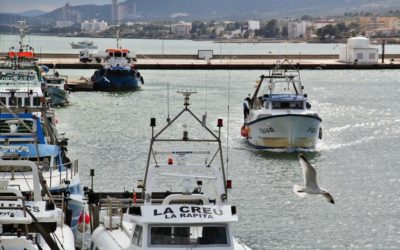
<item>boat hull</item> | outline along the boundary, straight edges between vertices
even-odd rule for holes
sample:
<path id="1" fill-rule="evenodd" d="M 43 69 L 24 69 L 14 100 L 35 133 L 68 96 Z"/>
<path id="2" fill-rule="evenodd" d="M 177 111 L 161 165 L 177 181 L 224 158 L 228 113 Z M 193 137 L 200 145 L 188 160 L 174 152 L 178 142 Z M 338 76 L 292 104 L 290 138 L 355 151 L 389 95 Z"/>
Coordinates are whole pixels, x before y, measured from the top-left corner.
<path id="1" fill-rule="evenodd" d="M 269 116 L 247 122 L 246 125 L 248 128 L 248 142 L 256 148 L 268 150 L 288 150 L 286 151 L 306 149 L 307 150 L 311 150 L 315 149 L 316 144 L 320 136 L 320 130 L 321 120 L 318 116 L 306 115 L 286 114 L 284 115 L 277 115 Z"/>
<path id="2" fill-rule="evenodd" d="M 69 98 L 68 91 L 55 87 L 48 87 L 47 92 L 48 94 L 51 98 L 52 104 L 55 106 L 63 106 L 68 104 L 69 103 L 68 98 Z"/>
<path id="3" fill-rule="evenodd" d="M 140 88 L 143 83 L 142 77 L 133 70 L 123 70 L 101 69 L 96 71 L 92 77 L 93 85 L 93 90 L 104 91 L 127 91 L 136 90 L 140 89 Z"/>

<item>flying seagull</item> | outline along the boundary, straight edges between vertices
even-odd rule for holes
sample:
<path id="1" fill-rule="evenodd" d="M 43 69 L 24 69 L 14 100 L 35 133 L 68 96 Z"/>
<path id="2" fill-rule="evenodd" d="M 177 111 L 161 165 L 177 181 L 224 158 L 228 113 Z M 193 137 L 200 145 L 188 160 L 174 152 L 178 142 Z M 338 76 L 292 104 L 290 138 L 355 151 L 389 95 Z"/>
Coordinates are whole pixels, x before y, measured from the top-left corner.
<path id="1" fill-rule="evenodd" d="M 301 165 L 303 169 L 304 180 L 305 186 L 294 185 L 293 190 L 299 197 L 303 197 L 307 194 L 322 194 L 329 202 L 333 204 L 335 203 L 333 198 L 330 193 L 329 193 L 324 189 L 319 187 L 317 183 L 316 172 L 314 168 L 306 158 L 301 154 L 299 154 L 299 160 Z"/>

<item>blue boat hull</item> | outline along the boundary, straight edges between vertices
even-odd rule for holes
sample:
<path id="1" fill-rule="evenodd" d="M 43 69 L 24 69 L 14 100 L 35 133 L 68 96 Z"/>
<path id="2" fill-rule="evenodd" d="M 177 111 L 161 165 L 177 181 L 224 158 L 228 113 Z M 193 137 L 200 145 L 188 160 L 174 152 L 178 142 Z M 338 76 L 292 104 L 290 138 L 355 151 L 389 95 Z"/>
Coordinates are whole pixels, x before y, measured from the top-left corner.
<path id="1" fill-rule="evenodd" d="M 123 70 L 119 69 L 115 70 L 111 69 L 98 69 L 92 77 L 93 87 L 94 90 L 103 91 L 125 91 L 136 90 L 140 88 L 143 83 L 143 79 L 137 71 L 131 70 Z"/>

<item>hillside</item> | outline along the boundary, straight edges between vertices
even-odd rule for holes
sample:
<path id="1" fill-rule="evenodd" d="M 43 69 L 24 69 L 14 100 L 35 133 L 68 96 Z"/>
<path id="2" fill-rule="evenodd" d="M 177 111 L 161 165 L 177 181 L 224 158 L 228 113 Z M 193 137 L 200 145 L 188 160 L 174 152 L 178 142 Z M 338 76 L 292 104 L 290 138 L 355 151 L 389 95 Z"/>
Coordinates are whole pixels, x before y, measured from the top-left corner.
<path id="1" fill-rule="evenodd" d="M 296 18 L 306 14 L 312 16 L 342 15 L 346 12 L 377 12 L 384 13 L 390 10 L 400 10 L 399 0 L 325 0 L 251 0 L 247 1 L 239 0 L 137 0 L 128 0 L 128 2 L 135 3 L 136 7 L 136 16 L 138 20 L 152 20 L 169 19 L 177 13 L 183 13 L 186 20 L 207 19 L 247 19 L 270 18 L 283 18 L 287 17 Z M 109 21 L 111 20 L 111 5 L 80 5 L 69 7 L 74 11 L 79 12 L 82 20 L 86 20 L 94 18 Z M 51 12 L 35 17 L 23 17 L 31 23 L 44 22 L 54 22 L 62 17 L 63 11 L 62 7 Z M 0 24 L 9 24 L 11 20 L 22 19 L 16 15 L 0 14 Z"/>

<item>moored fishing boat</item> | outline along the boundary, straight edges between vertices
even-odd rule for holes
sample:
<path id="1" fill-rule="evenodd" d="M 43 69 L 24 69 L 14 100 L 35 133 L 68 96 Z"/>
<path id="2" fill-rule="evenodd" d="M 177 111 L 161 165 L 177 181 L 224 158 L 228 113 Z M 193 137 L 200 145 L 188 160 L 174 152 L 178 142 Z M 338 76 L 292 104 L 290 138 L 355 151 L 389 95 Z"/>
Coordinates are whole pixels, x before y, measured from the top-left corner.
<path id="1" fill-rule="evenodd" d="M 259 149 L 275 151 L 314 150 L 318 140 L 322 138 L 321 124 L 322 120 L 317 113 L 311 110 L 311 105 L 308 101 L 308 96 L 302 92 L 304 88 L 301 82 L 299 70 L 295 67 L 287 60 L 277 64 L 270 72 L 268 76 L 262 75 L 260 80 L 252 97 L 246 97 L 244 104 L 244 124 L 241 129 L 241 133 L 251 145 Z"/>
<path id="2" fill-rule="evenodd" d="M 45 88 L 45 92 L 50 96 L 52 105 L 55 106 L 64 106 L 68 104 L 69 104 L 69 97 L 67 81 L 68 83 L 68 77 L 64 75 L 60 75 L 54 68 L 53 74 L 46 73 L 48 74 L 43 75 L 43 88 Z"/>
<path id="3" fill-rule="evenodd" d="M 96 70 L 91 78 L 93 85 L 94 90 L 105 91 L 123 91 L 136 90 L 140 88 L 144 82 L 143 78 L 137 68 L 136 61 L 136 56 L 131 53 L 128 49 L 121 48 L 119 45 L 119 38 L 117 33 L 117 48 L 110 48 L 106 50 L 106 54 L 102 56 L 100 55 L 96 55 L 96 61 L 102 62 L 102 68 Z"/>
<path id="4" fill-rule="evenodd" d="M 17 89 L 23 87 L 42 87 L 42 91 L 48 96 L 50 96 L 55 106 L 68 104 L 68 91 L 66 90 L 67 78 L 64 76 L 60 76 L 55 70 L 53 74 L 47 74 L 48 68 L 44 66 L 38 65 L 34 50 L 31 46 L 24 44 L 24 38 L 28 29 L 24 21 L 20 21 L 18 24 L 20 35 L 19 48 L 11 47 L 7 55 L 7 60 L 0 64 L 0 85 L 10 86 L 10 88 Z"/>
<path id="5" fill-rule="evenodd" d="M 226 179 L 220 136 L 223 120 L 218 120 L 218 135 L 211 131 L 202 120 L 195 116 L 189 108 L 189 96 L 195 92 L 183 91 L 185 108 L 157 133 L 153 132 L 157 121 L 151 118 L 152 135 L 144 179 L 138 181 L 138 188 L 142 189 L 141 193 L 134 192 L 130 199 L 119 200 L 108 198 L 104 200 L 108 213 L 103 218 L 103 224 L 97 227 L 91 237 L 91 249 L 209 249 L 250 249 L 234 237 L 232 224 L 238 220 L 236 207 L 228 204 L 228 191 L 231 187 L 232 182 Z M 195 121 L 192 126 L 183 125 L 182 137 L 176 135 L 176 124 L 181 124 L 184 116 L 188 116 Z M 101 206 L 101 200 L 96 198 L 95 192 L 88 192 L 90 201 Z M 128 205 L 123 208 L 122 202 Z"/>
<path id="6" fill-rule="evenodd" d="M 0 160 L 0 172 L 2 176 L 0 180 L 0 200 L 1 204 L 0 217 L 0 247 L 3 249 L 22 249 L 37 250 L 41 249 L 52 250 L 56 250 L 60 249 L 71 250 L 75 249 L 74 238 L 72 231 L 64 222 L 64 217 L 62 209 L 56 206 L 56 197 L 52 196 L 47 187 L 45 182 L 41 182 L 41 172 L 38 167 L 34 162 L 25 160 Z M 29 189 L 20 189 L 28 185 Z M 63 197 L 61 197 L 61 205 L 62 201 Z"/>
<path id="7" fill-rule="evenodd" d="M 68 195 L 66 221 L 76 233 L 79 216 L 83 209 L 82 194 L 77 161 L 73 162 L 66 156 L 68 140 L 58 133 L 56 127 L 56 118 L 53 110 L 46 105 L 46 99 L 43 94 L 40 87 L 35 88 L 17 89 L 0 89 L 0 151 L 3 159 L 16 160 L 28 160 L 36 162 L 40 167 L 41 175 L 46 182 L 51 193 L 56 194 L 64 193 Z M 30 190 L 28 185 L 21 185 L 19 190 L 24 191 Z M 2 175 L 0 178 L 10 178 L 10 176 Z"/>

